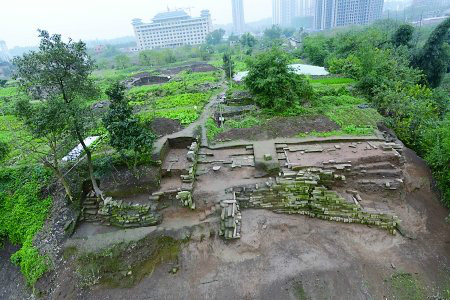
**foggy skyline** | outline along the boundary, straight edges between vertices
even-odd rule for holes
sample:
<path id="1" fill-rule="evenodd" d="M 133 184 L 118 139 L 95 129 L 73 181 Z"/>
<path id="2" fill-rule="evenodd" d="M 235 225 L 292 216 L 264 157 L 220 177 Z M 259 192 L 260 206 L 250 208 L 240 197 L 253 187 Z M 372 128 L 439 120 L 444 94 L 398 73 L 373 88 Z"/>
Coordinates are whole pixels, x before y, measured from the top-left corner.
<path id="1" fill-rule="evenodd" d="M 108 39 L 134 35 L 131 20 L 138 17 L 149 22 L 157 12 L 167 11 L 167 6 L 172 10 L 178 8 L 195 7 L 185 11 L 193 16 L 198 16 L 203 9 L 210 9 L 212 16 L 213 24 L 226 24 L 232 22 L 232 9 L 230 0 L 172 0 L 168 1 L 148 0 L 137 0 L 117 1 L 95 0 L 91 1 L 83 0 L 74 1 L 48 0 L 35 1 L 31 0 L 13 0 L 3 5 L 0 15 L 0 39 L 5 41 L 9 49 L 18 46 L 33 46 L 39 44 L 37 29 L 44 29 L 52 33 L 62 34 L 64 38 L 70 37 L 75 40 L 83 40 Z M 244 0 L 245 22 L 255 21 L 272 16 L 272 0 Z"/>

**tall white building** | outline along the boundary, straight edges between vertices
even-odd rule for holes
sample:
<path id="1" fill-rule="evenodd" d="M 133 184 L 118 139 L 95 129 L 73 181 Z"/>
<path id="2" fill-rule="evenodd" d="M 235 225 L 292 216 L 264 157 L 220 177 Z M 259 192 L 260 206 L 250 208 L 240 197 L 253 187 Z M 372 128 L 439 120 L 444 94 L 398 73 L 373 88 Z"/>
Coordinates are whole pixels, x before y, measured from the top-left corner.
<path id="1" fill-rule="evenodd" d="M 145 23 L 140 19 L 133 19 L 132 24 L 133 25 L 139 51 L 140 50 L 152 49 L 159 48 L 172 48 L 187 45 L 198 45 L 206 42 L 206 37 L 212 30 L 212 25 L 211 16 L 208 10 L 202 10 L 200 17 L 192 17 L 182 10 L 170 11 L 157 14 L 153 19 L 151 23 Z"/>
<path id="2" fill-rule="evenodd" d="M 307 17 L 314 16 L 315 12 L 315 5 L 316 1 L 314 0 L 296 0 L 295 16 L 302 17 Z"/>
<path id="3" fill-rule="evenodd" d="M 315 28 L 319 30 L 324 30 L 342 26 L 355 25 L 366 25 L 376 20 L 381 18 L 383 10 L 384 0 L 317 0 L 315 11 L 315 21 L 314 19 Z"/>
<path id="4" fill-rule="evenodd" d="M 241 34 L 244 33 L 245 29 L 244 10 L 243 4 L 243 0 L 230 0 L 232 1 L 232 5 L 233 25 L 233 32 L 237 34 Z"/>
<path id="5" fill-rule="evenodd" d="M 9 61 L 10 59 L 10 57 L 7 46 L 5 41 L 0 40 L 0 61 Z"/>
<path id="6" fill-rule="evenodd" d="M 272 6 L 273 22 L 274 25 L 278 25 L 282 27 L 289 27 L 293 25 L 293 20 L 296 15 L 296 9 L 297 7 L 296 0 L 273 0 Z"/>

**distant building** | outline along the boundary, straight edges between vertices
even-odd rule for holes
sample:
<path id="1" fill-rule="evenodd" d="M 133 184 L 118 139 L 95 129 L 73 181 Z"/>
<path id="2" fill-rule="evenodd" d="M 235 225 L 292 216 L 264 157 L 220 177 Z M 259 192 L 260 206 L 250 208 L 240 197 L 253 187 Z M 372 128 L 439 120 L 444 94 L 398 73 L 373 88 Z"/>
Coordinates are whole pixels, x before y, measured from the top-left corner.
<path id="1" fill-rule="evenodd" d="M 100 54 L 104 52 L 106 48 L 106 46 L 104 45 L 96 45 L 94 48 L 94 50 L 96 54 Z"/>
<path id="2" fill-rule="evenodd" d="M 11 58 L 9 54 L 9 52 L 5 41 L 0 40 L 0 61 L 9 61 Z"/>
<path id="3" fill-rule="evenodd" d="M 244 10 L 243 4 L 243 0 L 230 0 L 232 1 L 232 5 L 233 25 L 233 33 L 240 34 L 244 33 L 245 29 Z"/>
<path id="4" fill-rule="evenodd" d="M 298 17 L 305 17 L 314 16 L 315 12 L 315 5 L 316 1 L 314 0 L 296 0 L 295 16 Z"/>
<path id="5" fill-rule="evenodd" d="M 272 6 L 273 22 L 274 25 L 278 25 L 282 27 L 289 27 L 293 25 L 293 20 L 296 15 L 296 9 L 297 5 L 296 0 L 273 0 Z"/>
<path id="6" fill-rule="evenodd" d="M 151 23 L 145 23 L 140 19 L 133 19 L 132 23 L 137 41 L 137 46 L 139 50 L 153 49 L 158 48 L 172 48 L 187 45 L 196 45 L 204 43 L 208 34 L 212 31 L 212 25 L 211 16 L 208 10 L 203 10 L 200 17 L 192 17 L 182 10 L 170 11 L 157 14 L 153 19 Z"/>
<path id="7" fill-rule="evenodd" d="M 315 29 L 320 30 L 324 30 L 342 26 L 355 25 L 366 25 L 376 20 L 381 18 L 383 10 L 384 0 L 317 0 L 315 11 Z"/>
<path id="8" fill-rule="evenodd" d="M 439 24 L 444 21 L 449 17 L 447 16 L 443 16 L 441 17 L 423 18 L 419 21 L 414 22 L 410 23 L 413 24 L 415 26 L 434 25 L 435 25 Z"/>

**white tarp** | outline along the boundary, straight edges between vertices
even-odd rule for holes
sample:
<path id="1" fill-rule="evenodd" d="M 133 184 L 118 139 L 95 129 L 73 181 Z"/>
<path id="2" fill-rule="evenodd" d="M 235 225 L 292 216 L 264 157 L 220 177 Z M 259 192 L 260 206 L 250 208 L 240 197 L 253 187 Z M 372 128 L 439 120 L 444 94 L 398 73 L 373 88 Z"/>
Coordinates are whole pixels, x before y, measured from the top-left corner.
<path id="1" fill-rule="evenodd" d="M 295 74 L 300 74 L 314 76 L 325 76 L 329 75 L 329 72 L 323 67 L 301 64 L 293 64 L 289 66 Z M 239 72 L 234 75 L 233 80 L 237 82 L 241 81 L 248 75 L 248 71 L 242 71 L 244 72 Z"/>
<path id="2" fill-rule="evenodd" d="M 64 157 L 62 159 L 64 162 L 76 160 L 81 154 L 83 152 L 83 148 L 81 144 L 81 143 L 72 150 Z M 92 144 L 100 138 L 99 136 L 91 136 L 93 137 L 89 137 L 84 140 L 85 145 L 89 147 Z"/>

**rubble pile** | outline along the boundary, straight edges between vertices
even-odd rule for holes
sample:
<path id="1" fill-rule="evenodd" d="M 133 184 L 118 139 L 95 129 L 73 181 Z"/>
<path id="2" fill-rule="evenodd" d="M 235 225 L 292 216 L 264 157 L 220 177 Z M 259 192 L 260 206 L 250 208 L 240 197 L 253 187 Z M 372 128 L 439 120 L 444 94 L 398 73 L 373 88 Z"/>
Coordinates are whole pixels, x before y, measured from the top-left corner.
<path id="1" fill-rule="evenodd" d="M 186 170 L 181 176 L 181 179 L 183 183 L 193 183 L 195 180 L 196 173 L 197 169 L 198 159 L 198 155 L 200 147 L 199 142 L 198 144 L 195 140 L 190 146 L 188 150 L 187 157 L 188 162 Z"/>
<path id="2" fill-rule="evenodd" d="M 181 191 L 177 193 L 176 199 L 178 199 L 180 201 L 183 206 L 191 208 L 193 211 L 195 208 L 195 202 L 193 201 L 192 194 L 190 191 Z"/>
<path id="3" fill-rule="evenodd" d="M 97 198 L 95 198 L 95 193 L 92 192 L 87 195 L 86 199 L 83 203 L 83 217 L 85 221 L 92 222 L 99 222 L 125 228 L 135 227 L 154 226 L 160 224 L 162 219 L 158 212 L 153 211 L 150 205 L 128 204 L 121 200 L 113 200 L 111 197 L 107 197 L 104 201 Z"/>
<path id="4" fill-rule="evenodd" d="M 236 239 L 240 238 L 241 226 L 241 214 L 238 201 L 234 199 L 235 200 L 225 200 L 221 201 L 220 206 L 221 206 L 220 225 L 219 235 L 224 237 L 226 239 Z"/>

